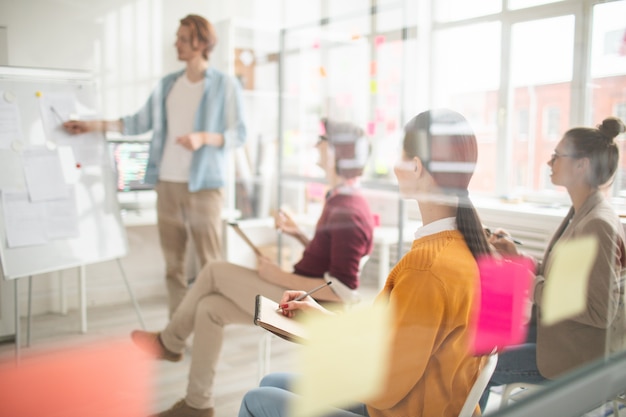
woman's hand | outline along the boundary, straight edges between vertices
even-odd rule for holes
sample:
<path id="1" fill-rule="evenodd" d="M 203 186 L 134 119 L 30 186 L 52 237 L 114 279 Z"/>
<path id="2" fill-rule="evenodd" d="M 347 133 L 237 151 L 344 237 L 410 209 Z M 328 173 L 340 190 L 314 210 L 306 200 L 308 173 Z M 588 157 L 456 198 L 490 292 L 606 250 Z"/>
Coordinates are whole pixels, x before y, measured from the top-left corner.
<path id="1" fill-rule="evenodd" d="M 307 293 L 303 291 L 287 290 L 289 291 L 285 291 L 279 303 L 279 307 L 281 308 L 283 315 L 292 318 L 295 316 L 298 311 L 312 312 L 313 311 L 330 315 L 335 314 L 320 305 L 310 296 L 308 296 L 298 301 L 294 301 L 299 297 Z"/>
<path id="2" fill-rule="evenodd" d="M 493 232 L 489 232 L 488 237 L 488 243 L 492 245 L 497 251 L 501 255 L 505 257 L 516 256 L 520 255 L 515 244 L 512 239 L 511 235 L 503 229 L 497 229 Z"/>

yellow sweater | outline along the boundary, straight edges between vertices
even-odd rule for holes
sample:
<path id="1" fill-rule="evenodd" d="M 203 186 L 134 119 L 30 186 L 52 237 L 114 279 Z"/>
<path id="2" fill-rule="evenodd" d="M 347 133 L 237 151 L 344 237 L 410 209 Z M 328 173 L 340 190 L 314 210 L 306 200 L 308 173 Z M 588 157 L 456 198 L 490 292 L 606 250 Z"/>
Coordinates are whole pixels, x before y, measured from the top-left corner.
<path id="1" fill-rule="evenodd" d="M 366 402 L 370 417 L 457 417 L 469 392 L 478 375 L 481 358 L 470 355 L 468 326 L 478 278 L 477 264 L 459 231 L 443 231 L 414 241 L 411 249 L 399 262 L 391 272 L 383 290 L 376 300 L 394 306 L 390 364 L 383 394 Z"/>

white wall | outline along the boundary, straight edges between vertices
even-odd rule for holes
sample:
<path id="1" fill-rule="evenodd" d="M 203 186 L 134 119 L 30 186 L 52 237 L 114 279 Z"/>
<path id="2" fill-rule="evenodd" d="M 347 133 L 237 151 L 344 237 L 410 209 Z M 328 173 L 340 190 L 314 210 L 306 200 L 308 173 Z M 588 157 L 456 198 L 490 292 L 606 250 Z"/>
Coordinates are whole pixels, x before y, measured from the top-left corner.
<path id="1" fill-rule="evenodd" d="M 16 66 L 75 69 L 92 71 L 101 84 L 101 107 L 104 117 L 113 118 L 134 111 L 144 102 L 148 93 L 160 76 L 183 67 L 177 60 L 173 45 L 179 19 L 190 13 L 200 14 L 215 22 L 234 17 L 254 19 L 258 10 L 263 18 L 273 18 L 270 24 L 275 25 L 280 20 L 281 0 L 258 1 L 252 0 L 221 1 L 217 0 L 178 0 L 174 1 L 156 0 L 0 0 L 0 27 L 7 27 L 8 65 Z"/>

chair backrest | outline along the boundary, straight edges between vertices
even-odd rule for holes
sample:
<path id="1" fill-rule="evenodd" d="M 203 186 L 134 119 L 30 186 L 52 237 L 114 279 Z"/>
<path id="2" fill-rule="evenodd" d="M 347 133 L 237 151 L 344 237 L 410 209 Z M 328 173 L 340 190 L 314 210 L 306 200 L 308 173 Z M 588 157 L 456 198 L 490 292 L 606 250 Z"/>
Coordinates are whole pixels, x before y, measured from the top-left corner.
<path id="1" fill-rule="evenodd" d="M 323 306 L 332 310 L 339 311 L 343 310 L 357 304 L 362 300 L 358 290 L 352 290 L 348 287 L 342 284 L 338 279 L 333 277 L 328 273 L 326 273 L 324 279 L 336 283 L 332 289 L 343 301 L 331 302 L 324 303 Z M 363 268 L 371 256 L 369 254 L 363 256 L 360 260 L 358 274 L 360 278 Z"/>
<path id="2" fill-rule="evenodd" d="M 362 257 L 359 263 L 359 275 L 361 274 L 365 265 L 369 260 L 370 258 L 370 254 L 367 254 Z"/>
<path id="3" fill-rule="evenodd" d="M 460 417 L 469 417 L 473 416 L 476 407 L 484 390 L 485 390 L 490 379 L 496 367 L 498 358 L 497 352 L 489 355 L 487 360 L 479 374 L 467 397 L 459 416 Z"/>

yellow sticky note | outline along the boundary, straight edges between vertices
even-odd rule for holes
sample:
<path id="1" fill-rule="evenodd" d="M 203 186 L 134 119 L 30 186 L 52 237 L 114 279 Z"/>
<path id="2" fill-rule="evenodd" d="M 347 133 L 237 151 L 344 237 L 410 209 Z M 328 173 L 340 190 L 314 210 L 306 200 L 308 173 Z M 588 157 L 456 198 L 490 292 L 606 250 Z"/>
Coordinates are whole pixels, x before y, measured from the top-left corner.
<path id="1" fill-rule="evenodd" d="M 377 81 L 375 80 L 370 80 L 370 90 L 371 94 L 376 94 L 377 92 L 378 87 L 377 86 Z"/>
<path id="2" fill-rule="evenodd" d="M 382 382 L 386 372 L 388 361 L 390 316 L 388 307 L 381 305 L 364 308 L 356 308 L 345 313 L 334 316 L 324 316 L 305 322 L 309 336 L 308 342 L 299 353 L 298 366 L 300 375 L 294 387 L 294 392 L 299 394 L 298 399 L 294 401 L 291 415 L 306 417 L 318 416 L 328 412 L 330 408 L 347 406 L 356 402 L 361 402 L 377 394 L 384 387 Z"/>
<path id="3" fill-rule="evenodd" d="M 546 278 L 541 307 L 543 324 L 550 325 L 581 313 L 586 307 L 588 281 L 590 272 L 597 253 L 597 239 L 593 236 L 586 236 L 577 239 L 559 243 L 553 248 L 551 256 L 552 260 L 552 265 Z"/>

